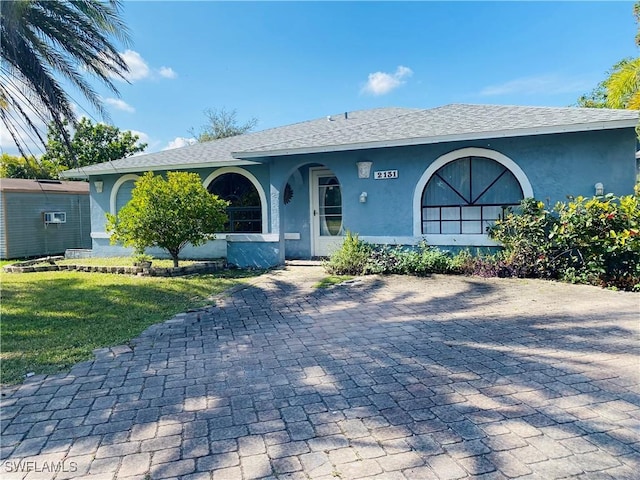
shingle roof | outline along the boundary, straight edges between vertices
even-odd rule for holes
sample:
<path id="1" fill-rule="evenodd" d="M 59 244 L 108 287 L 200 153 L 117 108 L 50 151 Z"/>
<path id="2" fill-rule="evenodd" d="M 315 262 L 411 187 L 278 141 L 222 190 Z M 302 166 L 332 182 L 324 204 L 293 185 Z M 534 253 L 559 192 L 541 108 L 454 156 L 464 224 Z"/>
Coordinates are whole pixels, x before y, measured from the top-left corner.
<path id="1" fill-rule="evenodd" d="M 431 109 L 413 111 L 371 123 L 347 126 L 336 132 L 324 132 L 302 138 L 292 138 L 285 141 L 255 147 L 237 153 L 237 158 L 251 158 L 255 156 L 268 156 L 319 151 L 369 148 L 482 138 L 490 138 L 573 131 L 584 131 L 627 126 L 633 126 L 638 120 L 638 111 L 625 110 L 573 108 L 454 104 Z"/>
<path id="2" fill-rule="evenodd" d="M 229 164 L 238 165 L 255 163 L 259 158 L 279 155 L 431 143 L 470 139 L 503 137 L 632 127 L 638 122 L 638 112 L 629 110 L 483 105 L 453 104 L 431 109 L 387 108 L 349 112 L 347 118 L 342 114 L 229 138 L 124 159 L 65 172 L 66 177 L 85 177 L 98 174 L 178 168 L 194 168 Z"/>
<path id="3" fill-rule="evenodd" d="M 257 146 L 299 138 L 304 138 L 316 134 L 336 132 L 348 125 L 359 125 L 397 116 L 419 109 L 397 108 L 381 108 L 353 112 L 349 112 L 346 120 L 344 113 L 323 118 L 212 141 L 154 153 L 138 155 L 106 163 L 103 163 L 64 172 L 63 176 L 73 178 L 84 178 L 90 175 L 133 172 L 174 168 L 195 168 L 228 164 L 237 165 L 257 163 L 252 161 L 239 161 L 231 152 L 247 150 Z"/>
<path id="4" fill-rule="evenodd" d="M 82 181 L 68 181 L 46 180 L 19 179 L 7 178 L 2 178 L 0 181 L 0 191 L 9 192 L 40 192 L 44 191 L 48 193 L 64 193 L 85 194 L 89 194 L 89 183 Z"/>

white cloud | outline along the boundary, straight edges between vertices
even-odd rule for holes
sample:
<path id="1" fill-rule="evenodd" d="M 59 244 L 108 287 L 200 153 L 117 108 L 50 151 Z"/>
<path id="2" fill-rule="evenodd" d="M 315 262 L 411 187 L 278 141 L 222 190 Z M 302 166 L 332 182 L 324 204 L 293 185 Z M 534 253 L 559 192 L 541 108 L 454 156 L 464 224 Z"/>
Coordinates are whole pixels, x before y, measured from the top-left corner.
<path id="1" fill-rule="evenodd" d="M 127 50 L 119 55 L 125 62 L 129 68 L 129 72 L 124 77 L 131 82 L 143 79 L 149 77 L 151 72 L 149 66 L 139 53 L 132 50 Z"/>
<path id="2" fill-rule="evenodd" d="M 190 145 L 197 143 L 197 139 L 193 138 L 176 137 L 176 138 L 168 143 L 162 150 L 168 150 L 182 147 Z"/>
<path id="3" fill-rule="evenodd" d="M 403 66 L 398 66 L 394 73 L 379 72 L 370 73 L 368 76 L 368 80 L 360 92 L 377 96 L 386 94 L 399 87 L 405 83 L 405 79 L 412 76 L 413 72 L 410 68 Z"/>
<path id="4" fill-rule="evenodd" d="M 159 75 L 164 78 L 171 79 L 175 79 L 177 76 L 177 74 L 172 68 L 163 66 L 158 71 Z"/>
<path id="5" fill-rule="evenodd" d="M 149 143 L 150 138 L 149 135 L 143 132 L 135 130 L 129 130 L 132 134 L 137 135 L 139 138 L 139 142 L 144 143 Z"/>
<path id="6" fill-rule="evenodd" d="M 519 78 L 499 84 L 488 86 L 481 90 L 480 94 L 484 96 L 498 96 L 514 94 L 522 94 L 526 95 L 537 94 L 551 94 L 580 93 L 588 90 L 593 87 L 590 83 L 582 79 L 565 77 L 554 74 L 543 75 Z"/>
<path id="7" fill-rule="evenodd" d="M 32 154 L 38 158 L 44 151 L 44 147 L 37 139 L 36 135 L 30 132 L 28 133 L 23 130 L 23 127 L 18 127 L 16 133 L 22 146 L 25 149 L 27 156 Z M 13 138 L 8 130 L 3 123 L 0 123 L 0 145 L 2 145 L 2 152 L 12 155 L 19 156 L 20 152 L 15 143 Z M 46 133 L 41 131 L 40 132 L 46 142 Z"/>
<path id="8" fill-rule="evenodd" d="M 124 101 L 120 99 L 112 98 L 105 98 L 104 101 L 105 104 L 112 106 L 118 110 L 124 111 L 130 113 L 134 113 L 135 109 Z"/>
<path id="9" fill-rule="evenodd" d="M 138 152 L 133 154 L 132 157 L 135 156 L 144 155 L 150 152 L 148 151 L 150 143 L 150 139 L 149 135 L 144 132 L 139 131 L 135 130 L 127 130 L 130 131 L 133 135 L 137 135 L 139 138 L 137 142 L 137 144 L 143 143 L 147 143 L 147 147 L 146 151 Z M 127 131 L 123 129 L 122 129 L 121 131 Z"/>
<path id="10" fill-rule="evenodd" d="M 178 75 L 171 67 L 163 66 L 158 69 L 150 67 L 146 60 L 138 52 L 131 50 L 126 50 L 123 52 L 119 53 L 120 56 L 128 66 L 129 72 L 124 74 L 124 79 L 132 83 L 140 80 L 149 79 L 156 79 L 160 77 L 168 79 L 175 79 Z M 113 74 L 109 75 L 117 80 L 123 80 L 123 78 Z"/>

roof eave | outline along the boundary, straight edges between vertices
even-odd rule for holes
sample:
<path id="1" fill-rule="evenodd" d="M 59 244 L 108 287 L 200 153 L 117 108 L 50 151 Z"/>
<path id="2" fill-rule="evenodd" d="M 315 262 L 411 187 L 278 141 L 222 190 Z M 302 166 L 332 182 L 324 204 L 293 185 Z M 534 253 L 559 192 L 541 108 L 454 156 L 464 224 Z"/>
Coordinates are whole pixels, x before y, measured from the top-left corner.
<path id="1" fill-rule="evenodd" d="M 568 133 L 636 127 L 638 118 L 600 122 L 594 122 L 546 127 L 501 130 L 423 137 L 404 138 L 395 140 L 352 143 L 348 144 L 315 146 L 275 150 L 231 152 L 234 157 L 240 159 L 248 159 L 266 157 L 286 156 L 300 154 L 337 152 L 336 151 L 358 150 L 418 145 L 482 139 L 516 137 L 523 136 Z"/>
<path id="2" fill-rule="evenodd" d="M 107 164 L 104 168 L 98 169 L 93 168 L 87 172 L 82 169 L 78 169 L 68 170 L 60 173 L 60 177 L 65 178 L 72 178 L 87 179 L 91 176 L 115 174 L 136 173 L 150 171 L 164 171 L 183 170 L 201 168 L 229 166 L 246 166 L 259 164 L 259 162 L 244 159 L 233 161 L 221 161 L 181 164 L 138 166 L 117 167 Z"/>
<path id="3" fill-rule="evenodd" d="M 89 195 L 89 190 L 51 190 L 43 189 L 45 190 L 33 189 L 28 189 L 14 188 L 8 187 L 10 188 L 0 188 L 0 192 L 15 193 L 35 193 L 55 194 Z"/>

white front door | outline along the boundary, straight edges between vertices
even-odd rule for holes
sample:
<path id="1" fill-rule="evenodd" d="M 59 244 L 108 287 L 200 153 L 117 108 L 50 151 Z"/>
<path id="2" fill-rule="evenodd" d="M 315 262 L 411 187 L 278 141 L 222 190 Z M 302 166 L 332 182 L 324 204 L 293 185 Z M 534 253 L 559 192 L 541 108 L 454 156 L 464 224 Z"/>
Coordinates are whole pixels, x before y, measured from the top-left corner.
<path id="1" fill-rule="evenodd" d="M 342 203 L 341 187 L 337 178 L 330 170 L 322 169 L 311 169 L 311 214 L 312 236 L 312 255 L 318 257 L 328 256 L 334 250 L 341 245 L 343 232 Z"/>

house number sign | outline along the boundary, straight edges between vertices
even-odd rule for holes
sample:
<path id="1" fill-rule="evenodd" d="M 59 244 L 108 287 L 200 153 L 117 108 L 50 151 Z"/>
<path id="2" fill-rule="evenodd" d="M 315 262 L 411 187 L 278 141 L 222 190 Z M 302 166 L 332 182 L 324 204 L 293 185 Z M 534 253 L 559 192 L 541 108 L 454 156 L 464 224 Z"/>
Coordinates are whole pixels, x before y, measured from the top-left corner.
<path id="1" fill-rule="evenodd" d="M 374 174 L 374 179 L 394 179 L 398 178 L 398 170 L 386 170 L 384 171 L 375 171 Z"/>

